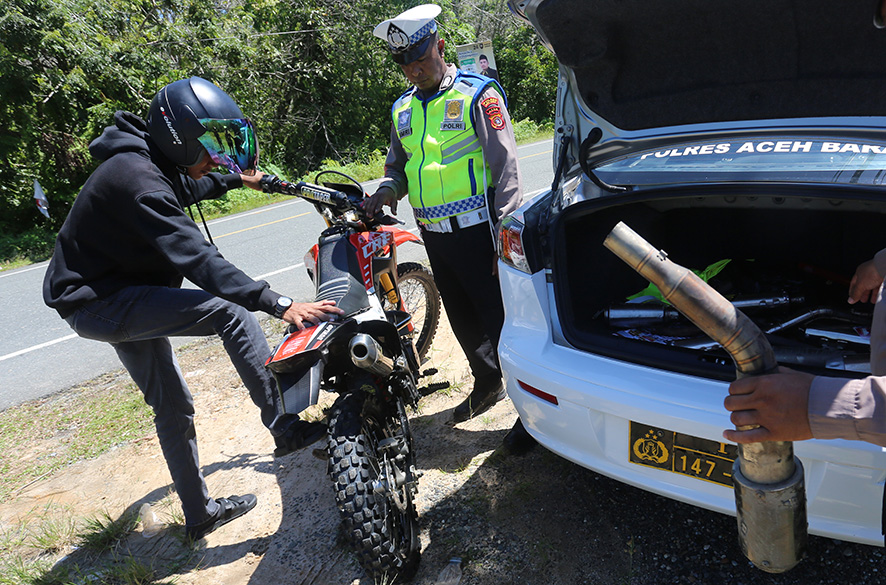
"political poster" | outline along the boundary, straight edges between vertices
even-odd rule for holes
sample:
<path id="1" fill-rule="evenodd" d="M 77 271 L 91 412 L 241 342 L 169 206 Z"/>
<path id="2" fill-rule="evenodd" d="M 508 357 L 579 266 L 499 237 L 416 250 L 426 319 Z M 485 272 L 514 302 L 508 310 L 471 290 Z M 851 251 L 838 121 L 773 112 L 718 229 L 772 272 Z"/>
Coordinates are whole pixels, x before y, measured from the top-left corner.
<path id="1" fill-rule="evenodd" d="M 481 74 L 492 78 L 501 83 L 496 65 L 491 41 L 481 41 L 476 43 L 456 46 L 459 67 L 463 70 Z"/>

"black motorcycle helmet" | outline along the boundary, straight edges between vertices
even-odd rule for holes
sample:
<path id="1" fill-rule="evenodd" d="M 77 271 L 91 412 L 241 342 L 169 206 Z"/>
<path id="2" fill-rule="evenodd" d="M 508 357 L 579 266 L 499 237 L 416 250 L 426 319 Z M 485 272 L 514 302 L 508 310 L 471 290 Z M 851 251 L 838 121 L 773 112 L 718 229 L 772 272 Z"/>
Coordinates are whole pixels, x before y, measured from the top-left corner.
<path id="1" fill-rule="evenodd" d="M 214 162 L 235 173 L 250 174 L 255 170 L 258 158 L 258 149 L 253 126 L 230 96 L 209 81 L 198 77 L 192 77 L 171 83 L 160 90 L 152 101 L 146 123 L 150 137 L 168 159 L 180 167 L 194 166 L 202 160 L 204 152 L 208 152 Z"/>

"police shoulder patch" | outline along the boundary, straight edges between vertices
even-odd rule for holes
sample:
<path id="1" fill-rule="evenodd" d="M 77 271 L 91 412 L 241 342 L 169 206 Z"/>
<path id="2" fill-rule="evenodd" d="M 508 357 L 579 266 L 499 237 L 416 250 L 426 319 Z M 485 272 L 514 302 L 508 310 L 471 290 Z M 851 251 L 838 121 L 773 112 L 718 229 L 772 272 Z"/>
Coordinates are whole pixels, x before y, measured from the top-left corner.
<path id="1" fill-rule="evenodd" d="M 499 102 L 498 98 L 494 96 L 491 96 L 481 100 L 480 104 L 486 117 L 489 121 L 492 128 L 496 130 L 502 130 L 505 126 L 505 122 Z"/>

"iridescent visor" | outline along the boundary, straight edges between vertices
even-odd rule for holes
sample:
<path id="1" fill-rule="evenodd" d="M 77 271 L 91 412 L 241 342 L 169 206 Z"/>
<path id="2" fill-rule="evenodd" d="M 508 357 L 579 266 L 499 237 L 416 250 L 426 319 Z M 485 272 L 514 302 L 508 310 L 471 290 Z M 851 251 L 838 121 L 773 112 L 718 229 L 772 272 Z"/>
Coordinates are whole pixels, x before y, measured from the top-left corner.
<path id="1" fill-rule="evenodd" d="M 213 162 L 235 173 L 250 175 L 254 173 L 258 162 L 258 148 L 253 124 L 247 119 L 217 119 L 205 118 L 199 120 L 207 131 L 197 139 L 209 154 Z"/>

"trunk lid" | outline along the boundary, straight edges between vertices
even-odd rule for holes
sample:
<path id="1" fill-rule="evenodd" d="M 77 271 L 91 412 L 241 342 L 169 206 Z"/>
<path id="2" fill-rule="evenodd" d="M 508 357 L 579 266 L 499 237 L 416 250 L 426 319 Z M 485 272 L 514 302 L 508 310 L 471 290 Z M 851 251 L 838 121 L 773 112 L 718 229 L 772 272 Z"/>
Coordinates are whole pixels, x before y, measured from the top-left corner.
<path id="1" fill-rule="evenodd" d="M 835 2 L 831 0 L 744 2 L 731 3 L 690 0 L 663 3 L 640 0 L 532 0 L 512 4 L 513 9 L 528 19 L 568 73 L 572 99 L 591 114 L 596 121 L 624 131 L 635 131 L 672 126 L 751 120 L 883 115 L 882 97 L 886 94 L 886 62 L 879 57 L 886 51 L 886 30 L 874 25 L 879 2 Z"/>

